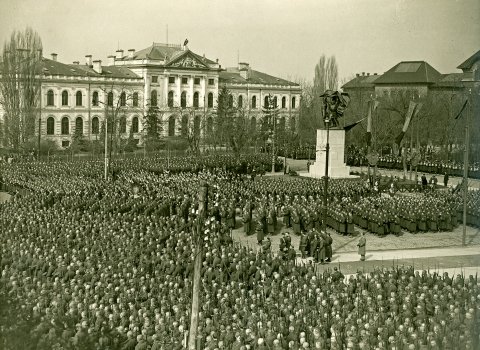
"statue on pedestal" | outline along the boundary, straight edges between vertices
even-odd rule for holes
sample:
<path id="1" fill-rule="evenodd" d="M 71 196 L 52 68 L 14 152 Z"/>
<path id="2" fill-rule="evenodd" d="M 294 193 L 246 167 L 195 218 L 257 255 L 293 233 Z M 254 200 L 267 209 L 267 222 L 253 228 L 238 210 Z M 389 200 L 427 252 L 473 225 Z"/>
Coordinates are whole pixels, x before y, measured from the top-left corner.
<path id="1" fill-rule="evenodd" d="M 326 90 L 320 97 L 323 97 L 324 109 L 324 119 L 327 123 L 331 123 L 330 127 L 336 128 L 339 127 L 338 119 L 343 116 L 345 110 L 350 102 L 350 98 L 348 93 L 330 90 Z"/>

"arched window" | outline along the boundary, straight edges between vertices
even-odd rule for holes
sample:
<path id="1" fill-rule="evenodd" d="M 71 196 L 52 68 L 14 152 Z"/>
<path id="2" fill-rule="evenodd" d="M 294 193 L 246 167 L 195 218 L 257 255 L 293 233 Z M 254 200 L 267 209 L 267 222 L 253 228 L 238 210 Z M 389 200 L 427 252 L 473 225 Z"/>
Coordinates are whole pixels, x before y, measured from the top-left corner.
<path id="1" fill-rule="evenodd" d="M 207 132 L 210 136 L 212 134 L 213 130 L 213 119 L 211 116 L 207 118 Z"/>
<path id="2" fill-rule="evenodd" d="M 64 90 L 62 93 L 62 106 L 68 106 L 68 92 Z"/>
<path id="3" fill-rule="evenodd" d="M 200 135 L 200 117 L 198 114 L 196 117 L 195 115 L 194 122 L 194 132 L 196 136 Z"/>
<path id="4" fill-rule="evenodd" d="M 156 90 L 152 90 L 151 93 L 151 97 L 150 102 L 151 106 L 157 106 L 158 102 L 157 97 L 157 92 Z"/>
<path id="5" fill-rule="evenodd" d="M 120 96 L 120 105 L 122 106 L 126 106 L 126 93 L 124 92 L 122 92 Z"/>
<path id="6" fill-rule="evenodd" d="M 138 107 L 139 99 L 139 97 L 138 92 L 134 92 L 133 95 L 132 101 L 133 107 Z"/>
<path id="7" fill-rule="evenodd" d="M 209 93 L 208 96 L 208 108 L 213 108 L 213 93 Z"/>
<path id="8" fill-rule="evenodd" d="M 240 95 L 238 97 L 238 102 L 237 104 L 238 108 L 243 108 L 243 97 L 244 96 Z"/>
<path id="9" fill-rule="evenodd" d="M 252 117 L 250 123 L 250 129 L 251 133 L 255 133 L 256 131 L 256 118 L 254 117 Z"/>
<path id="10" fill-rule="evenodd" d="M 82 93 L 81 91 L 77 91 L 76 96 L 76 106 L 82 106 Z"/>
<path id="11" fill-rule="evenodd" d="M 181 135 L 183 136 L 187 136 L 188 132 L 188 117 L 187 115 L 183 115 L 182 117 L 181 126 Z"/>
<path id="12" fill-rule="evenodd" d="M 268 108 L 269 106 L 269 96 L 265 96 L 264 99 L 264 108 Z"/>
<path id="13" fill-rule="evenodd" d="M 109 92 L 107 96 L 107 105 L 109 106 L 113 106 L 113 92 Z"/>
<path id="14" fill-rule="evenodd" d="M 54 135 L 55 127 L 55 121 L 53 117 L 49 117 L 47 120 L 47 135 Z"/>
<path id="15" fill-rule="evenodd" d="M 295 132 L 296 130 L 296 122 L 295 117 L 292 117 L 290 123 L 290 128 L 292 132 Z"/>
<path id="16" fill-rule="evenodd" d="M 257 107 L 257 100 L 256 96 L 253 96 L 252 98 L 252 102 L 251 107 L 252 109 L 256 109 Z"/>
<path id="17" fill-rule="evenodd" d="M 173 91 L 169 91 L 168 94 L 168 99 L 167 104 L 168 102 L 168 107 L 172 108 L 174 105 L 174 93 Z"/>
<path id="18" fill-rule="evenodd" d="M 54 104 L 54 94 L 53 90 L 49 90 L 47 93 L 47 106 L 53 106 Z"/>
<path id="19" fill-rule="evenodd" d="M 99 95 L 97 91 L 94 91 L 93 93 L 92 102 L 93 106 L 99 106 Z"/>
<path id="20" fill-rule="evenodd" d="M 276 108 L 277 106 L 277 96 L 274 96 L 273 101 L 273 107 Z"/>
<path id="21" fill-rule="evenodd" d="M 70 134 L 69 133 L 69 118 L 65 116 L 65 117 L 62 118 L 61 123 L 61 134 L 66 135 Z"/>
<path id="22" fill-rule="evenodd" d="M 120 133 L 123 134 L 125 134 L 127 132 L 126 129 L 126 125 L 127 125 L 126 121 L 126 117 L 124 116 L 123 115 L 120 119 L 119 124 Z"/>
<path id="23" fill-rule="evenodd" d="M 132 127 L 132 133 L 138 133 L 139 131 L 139 121 L 138 117 L 134 116 L 136 117 L 133 117 L 132 122 L 131 129 Z"/>
<path id="24" fill-rule="evenodd" d="M 78 117 L 76 118 L 75 127 L 75 134 L 79 135 L 83 135 L 83 121 L 82 117 Z"/>
<path id="25" fill-rule="evenodd" d="M 296 98 L 294 97 L 292 97 L 291 106 L 292 109 L 295 109 L 296 107 Z"/>
<path id="26" fill-rule="evenodd" d="M 286 96 L 282 97 L 282 107 L 280 108 L 285 109 L 286 107 L 286 97 L 284 97 Z"/>
<path id="27" fill-rule="evenodd" d="M 186 108 L 187 104 L 186 92 L 185 91 L 181 93 L 181 108 Z"/>
<path id="28" fill-rule="evenodd" d="M 197 92 L 195 92 L 193 98 L 193 107 L 198 108 L 199 106 L 199 93 Z"/>
<path id="29" fill-rule="evenodd" d="M 230 94 L 228 97 L 228 107 L 231 108 L 233 107 L 233 95 Z"/>
<path id="30" fill-rule="evenodd" d="M 92 134 L 99 134 L 99 119 L 98 117 L 94 117 L 92 120 Z"/>
<path id="31" fill-rule="evenodd" d="M 173 115 L 169 117 L 168 130 L 168 136 L 172 137 L 175 136 L 175 115 L 174 117 Z"/>

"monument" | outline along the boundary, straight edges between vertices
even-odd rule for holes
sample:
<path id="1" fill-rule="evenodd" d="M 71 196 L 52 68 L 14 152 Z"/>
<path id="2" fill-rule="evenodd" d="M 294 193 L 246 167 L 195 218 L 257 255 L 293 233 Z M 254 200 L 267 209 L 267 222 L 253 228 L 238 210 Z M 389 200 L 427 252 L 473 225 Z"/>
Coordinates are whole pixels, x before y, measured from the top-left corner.
<path id="1" fill-rule="evenodd" d="M 342 117 L 350 99 L 347 93 L 343 93 L 336 91 L 328 90 L 320 96 L 324 98 L 324 104 L 323 114 L 325 129 L 318 129 L 316 143 L 316 161 L 310 166 L 309 177 L 323 178 L 328 170 L 328 177 L 335 178 L 344 178 L 349 177 L 350 168 L 346 164 L 344 159 L 345 153 L 345 130 L 339 127 L 338 118 Z"/>

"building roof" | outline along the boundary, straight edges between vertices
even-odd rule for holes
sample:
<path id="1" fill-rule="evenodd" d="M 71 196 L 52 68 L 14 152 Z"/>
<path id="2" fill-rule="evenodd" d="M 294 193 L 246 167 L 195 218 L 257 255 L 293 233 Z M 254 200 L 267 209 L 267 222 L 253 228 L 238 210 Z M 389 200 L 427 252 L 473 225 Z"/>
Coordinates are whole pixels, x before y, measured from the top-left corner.
<path id="1" fill-rule="evenodd" d="M 225 84 L 249 84 L 268 85 L 289 86 L 300 87 L 299 84 L 280 78 L 269 75 L 265 73 L 250 69 L 248 73 L 248 79 L 243 78 L 240 74 L 240 70 L 235 67 L 231 68 L 227 68 L 226 70 L 219 73 L 219 82 Z"/>
<path id="2" fill-rule="evenodd" d="M 53 75 L 76 77 L 105 77 L 123 79 L 143 79 L 126 67 L 106 66 L 102 66 L 102 74 L 98 73 L 91 67 L 87 65 L 73 64 L 66 64 L 46 58 L 42 58 L 42 75 Z"/>
<path id="3" fill-rule="evenodd" d="M 402 61 L 393 67 L 375 80 L 375 85 L 380 84 L 398 84 L 413 83 L 432 84 L 437 82 L 443 75 L 440 73 L 425 61 Z"/>
<path id="4" fill-rule="evenodd" d="M 442 74 L 441 78 L 433 85 L 433 87 L 450 88 L 462 88 L 463 86 L 463 82 L 472 78 L 472 74 L 470 73 L 451 73 L 447 74 Z"/>
<path id="5" fill-rule="evenodd" d="M 471 70 L 473 64 L 478 61 L 480 60 L 480 50 L 479 50 L 459 65 L 457 68 L 463 70 L 463 71 L 467 71 Z"/>
<path id="6" fill-rule="evenodd" d="M 134 53 L 133 58 L 129 58 L 128 56 L 124 56 L 120 59 L 125 60 L 136 60 L 140 59 L 159 60 L 165 60 L 167 63 L 175 60 L 183 54 L 188 51 L 189 52 L 198 59 L 203 61 L 207 64 L 216 64 L 216 62 L 201 56 L 193 52 L 188 49 L 184 50 L 181 45 L 157 43 L 153 43 L 152 45 L 146 48 Z"/>
<path id="7" fill-rule="evenodd" d="M 380 76 L 376 74 L 374 75 L 358 75 L 353 79 L 349 81 L 341 87 L 343 88 L 341 89 L 352 89 L 359 88 L 364 89 L 369 88 L 373 89 L 375 81 L 380 77 Z"/>

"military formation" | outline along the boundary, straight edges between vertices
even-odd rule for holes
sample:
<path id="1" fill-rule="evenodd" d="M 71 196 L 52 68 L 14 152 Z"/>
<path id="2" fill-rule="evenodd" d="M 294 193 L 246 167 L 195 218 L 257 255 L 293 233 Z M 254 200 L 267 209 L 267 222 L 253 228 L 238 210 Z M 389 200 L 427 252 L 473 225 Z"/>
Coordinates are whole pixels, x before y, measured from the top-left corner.
<path id="1" fill-rule="evenodd" d="M 319 274 L 315 263 L 328 262 L 332 255 L 332 236 L 322 231 L 321 206 L 322 184 L 320 180 L 251 178 L 251 169 L 262 169 L 262 160 L 253 156 L 240 161 L 217 158 L 197 161 L 189 166 L 186 159 L 154 160 L 128 161 L 118 167 L 115 181 L 102 181 L 102 164 L 95 162 L 13 163 L 1 169 L 4 184 L 16 194 L 11 201 L 0 206 L 0 349 L 82 349 L 167 350 L 184 349 L 189 329 L 195 238 L 200 233 L 204 243 L 204 258 L 201 271 L 201 297 L 197 349 L 209 350 L 234 349 L 478 349 L 480 345 L 480 283 L 476 276 L 452 276 L 416 271 L 409 267 L 382 269 L 346 277 L 336 267 Z M 352 198 L 361 202 L 365 197 L 380 200 L 359 182 L 333 181 L 329 201 L 341 207 Z M 230 232 L 241 224 L 246 234 L 255 234 L 261 247 L 258 251 L 234 242 Z M 208 211 L 200 230 L 197 194 L 200 181 L 208 182 Z M 289 227 L 300 236 L 300 246 L 294 247 L 283 227 Z M 271 248 L 270 235 L 281 234 L 279 252 Z M 365 256 L 366 243 L 359 239 L 359 254 Z M 305 263 L 298 263 L 297 255 L 314 257 Z M 471 194 L 471 202 L 478 201 L 478 194 Z"/>

